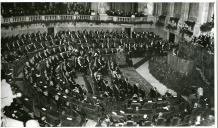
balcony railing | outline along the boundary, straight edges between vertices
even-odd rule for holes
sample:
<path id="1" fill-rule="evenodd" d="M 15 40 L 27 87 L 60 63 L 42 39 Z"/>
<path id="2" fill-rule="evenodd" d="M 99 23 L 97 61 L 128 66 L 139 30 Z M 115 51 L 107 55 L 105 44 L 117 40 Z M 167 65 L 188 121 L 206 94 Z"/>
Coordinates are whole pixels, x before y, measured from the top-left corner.
<path id="1" fill-rule="evenodd" d="M 2 23 L 0 24 L 4 24 L 19 23 L 27 22 L 40 21 L 38 22 L 47 21 L 81 21 L 97 21 L 102 22 L 100 21 L 117 22 L 131 23 L 144 22 L 149 22 L 151 21 L 147 21 L 147 17 L 125 17 L 109 16 L 105 15 L 101 16 L 89 15 L 36 15 L 34 16 L 19 16 L 7 18 L 3 18 L 2 16 Z"/>

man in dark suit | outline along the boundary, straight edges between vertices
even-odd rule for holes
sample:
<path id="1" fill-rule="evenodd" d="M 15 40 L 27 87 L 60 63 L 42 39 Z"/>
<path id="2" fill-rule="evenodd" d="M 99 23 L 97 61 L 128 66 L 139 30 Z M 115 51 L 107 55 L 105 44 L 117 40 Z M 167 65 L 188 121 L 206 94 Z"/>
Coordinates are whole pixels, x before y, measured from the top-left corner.
<path id="1" fill-rule="evenodd" d="M 133 85 L 133 90 L 134 94 L 137 94 L 138 96 L 139 90 L 139 84 L 137 83 Z"/>

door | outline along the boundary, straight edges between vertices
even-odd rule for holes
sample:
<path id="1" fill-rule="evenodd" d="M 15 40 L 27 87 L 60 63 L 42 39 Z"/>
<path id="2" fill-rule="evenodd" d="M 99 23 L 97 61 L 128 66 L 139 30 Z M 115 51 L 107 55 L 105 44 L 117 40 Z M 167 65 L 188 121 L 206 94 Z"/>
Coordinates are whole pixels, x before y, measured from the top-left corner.
<path id="1" fill-rule="evenodd" d="M 131 36 L 131 28 L 125 28 L 125 32 L 129 35 L 127 36 Z"/>
<path id="2" fill-rule="evenodd" d="M 54 34 L 54 27 L 49 27 L 48 30 L 48 34 L 54 35 L 52 34 Z"/>
<path id="3" fill-rule="evenodd" d="M 170 33 L 169 36 L 169 42 L 174 42 L 175 40 L 175 34 L 174 33 Z"/>

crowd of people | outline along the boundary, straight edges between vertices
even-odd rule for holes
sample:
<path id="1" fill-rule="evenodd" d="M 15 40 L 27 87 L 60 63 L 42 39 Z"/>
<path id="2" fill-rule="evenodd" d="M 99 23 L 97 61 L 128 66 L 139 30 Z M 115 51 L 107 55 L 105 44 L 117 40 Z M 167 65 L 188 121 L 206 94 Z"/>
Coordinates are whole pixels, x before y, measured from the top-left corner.
<path id="1" fill-rule="evenodd" d="M 130 54 L 130 56 L 135 56 L 142 55 L 147 51 L 153 52 L 154 51 L 161 54 L 173 48 L 174 45 L 171 41 L 169 44 L 167 40 L 163 40 L 152 32 L 133 32 L 131 39 L 128 34 L 124 32 L 120 33 L 116 31 L 109 32 L 109 31 L 103 32 L 105 31 L 86 31 L 67 32 L 60 32 L 54 35 L 50 35 L 47 33 L 41 33 L 25 34 L 14 36 L 10 38 L 2 38 L 2 42 L 6 42 L 2 46 L 2 59 L 8 62 L 13 62 L 19 59 L 23 56 L 28 56 L 28 54 L 36 51 L 40 49 L 45 49 L 50 46 L 68 44 L 68 47 L 71 43 L 72 46 L 78 50 L 78 53 L 87 51 L 85 52 L 88 53 L 83 55 L 92 55 L 107 54 L 116 53 L 121 50 L 125 52 Z M 38 38 L 30 39 L 33 37 L 37 37 Z"/>
<path id="2" fill-rule="evenodd" d="M 193 37 L 192 42 L 194 44 L 198 44 L 203 47 L 209 52 L 214 53 L 214 37 L 208 34 L 204 35 L 205 34 L 202 34 L 198 37 Z"/>
<path id="3" fill-rule="evenodd" d="M 3 17 L 10 17 L 19 16 L 38 15 L 72 15 L 76 14 L 87 15 L 91 15 L 91 8 L 86 6 L 82 4 L 74 3 L 70 3 L 69 5 L 66 3 L 51 3 L 51 6 L 50 3 L 34 3 L 34 6 L 33 3 L 24 3 L 16 4 L 16 2 L 14 6 L 14 3 L 2 3 L 1 13 Z"/>
<path id="4" fill-rule="evenodd" d="M 117 16 L 126 17 L 130 17 L 134 15 L 136 17 L 142 17 L 146 16 L 142 13 L 144 12 L 139 12 L 131 11 L 127 12 L 122 10 L 107 10 L 106 13 L 107 14 L 110 16 Z"/>
<path id="5" fill-rule="evenodd" d="M 38 15 L 73 15 L 77 14 L 84 15 L 91 15 L 91 12 L 95 12 L 91 9 L 90 3 L 84 4 L 82 4 L 74 2 L 69 4 L 65 3 L 30 3 L 26 2 L 28 3 L 13 4 L 15 3 L 2 3 L 2 9 L 1 7 L 2 16 L 6 18 L 9 17 L 19 16 Z M 136 17 L 142 17 L 146 16 L 142 13 L 144 12 L 139 12 L 131 10 L 132 11 L 127 12 L 123 10 L 107 10 L 106 13 L 107 14 L 110 16 L 117 16 L 126 17 L 130 17 L 134 15 Z"/>
<path id="6" fill-rule="evenodd" d="M 165 93 L 167 94 L 161 97 L 154 87 L 147 93 L 137 82 L 133 85 L 128 81 L 127 77 L 123 75 L 117 62 L 112 59 L 104 56 L 105 55 L 111 55 L 117 53 L 126 53 L 130 58 L 137 57 L 146 53 L 158 55 L 162 55 L 173 48 L 174 44 L 164 40 L 152 32 L 133 32 L 131 37 L 126 32 L 108 31 L 63 31 L 55 34 L 41 33 L 24 34 L 8 38 L 2 38 L 2 59 L 9 63 L 14 63 L 24 56 L 27 60 L 24 65 L 23 71 L 25 84 L 31 94 L 31 97 L 40 97 L 35 99 L 37 103 L 36 107 L 42 111 L 38 120 L 42 126 L 63 126 L 64 121 L 70 118 L 71 123 L 74 121 L 78 121 L 73 123 L 79 126 L 85 122 L 87 115 L 82 108 L 86 107 L 85 105 L 81 106 L 79 105 L 82 103 L 96 107 L 101 116 L 98 125 L 102 127 L 102 123 L 106 121 L 108 126 L 116 126 L 120 123 L 126 124 L 128 126 L 133 126 L 131 123 L 142 126 L 148 125 L 143 121 L 150 121 L 150 125 L 158 125 L 158 119 L 163 117 L 162 113 L 155 110 L 152 116 L 143 116 L 146 118 L 140 117 L 139 121 L 133 121 L 133 114 L 129 114 L 123 118 L 115 120 L 112 115 L 119 116 L 116 114 L 112 114 L 107 113 L 106 107 L 102 104 L 101 99 L 112 99 L 119 102 L 128 101 L 123 111 L 129 108 L 137 111 L 142 109 L 140 107 L 149 101 L 148 99 L 152 99 L 157 103 L 159 98 L 165 101 L 174 97 L 169 93 Z M 85 85 L 77 83 L 76 80 L 78 73 L 91 77 L 94 83 L 98 98 L 90 98 L 88 95 L 90 92 Z M 181 105 L 179 109 L 176 109 L 172 105 L 168 104 L 155 109 L 166 109 L 168 110 L 174 108 L 173 111 L 179 110 L 180 113 L 179 118 L 183 119 L 186 115 L 190 114 L 189 108 Z M 49 113 L 50 111 L 55 118 L 54 121 L 49 121 L 49 117 L 47 117 L 45 113 Z M 167 119 L 169 124 L 171 124 L 170 118 L 176 116 L 171 114 Z M 12 115 L 8 113 L 8 109 L 5 110 L 6 115 Z M 140 105 L 136 107 L 132 106 L 136 103 Z M 110 80 L 104 78 L 109 76 Z M 11 117 L 17 119 L 16 115 Z M 30 118 L 34 118 L 36 116 L 30 116 Z M 59 118 L 64 116 L 64 120 Z M 182 97 L 178 96 L 180 100 L 180 102 Z M 80 122 L 76 119 L 79 118 Z"/>

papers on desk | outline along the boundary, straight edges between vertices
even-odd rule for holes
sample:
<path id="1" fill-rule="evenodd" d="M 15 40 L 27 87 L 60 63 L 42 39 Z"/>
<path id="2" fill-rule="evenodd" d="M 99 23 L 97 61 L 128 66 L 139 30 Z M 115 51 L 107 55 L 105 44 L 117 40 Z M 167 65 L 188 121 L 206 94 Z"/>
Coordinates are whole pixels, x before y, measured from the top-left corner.
<path id="1" fill-rule="evenodd" d="M 44 111 L 46 111 L 46 109 L 44 108 L 41 109 Z"/>
<path id="2" fill-rule="evenodd" d="M 131 102 L 135 103 L 138 101 L 134 100 Z"/>
<path id="3" fill-rule="evenodd" d="M 125 114 L 125 112 L 124 111 L 120 111 L 121 114 Z"/>
<path id="4" fill-rule="evenodd" d="M 161 99 L 163 98 L 158 98 L 159 101 L 163 100 Z"/>
<path id="5" fill-rule="evenodd" d="M 67 120 L 72 120 L 72 118 L 68 117 L 67 116 Z"/>

